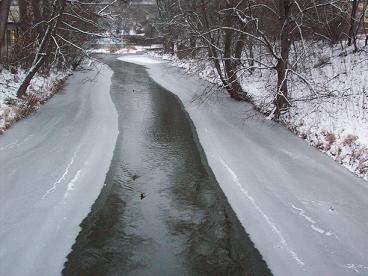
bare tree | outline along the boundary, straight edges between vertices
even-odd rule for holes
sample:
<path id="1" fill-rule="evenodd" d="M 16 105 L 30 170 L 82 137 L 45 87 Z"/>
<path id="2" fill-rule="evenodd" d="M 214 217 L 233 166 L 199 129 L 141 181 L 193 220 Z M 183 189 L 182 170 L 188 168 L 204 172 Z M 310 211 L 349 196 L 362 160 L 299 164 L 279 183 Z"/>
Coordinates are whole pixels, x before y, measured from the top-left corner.
<path id="1" fill-rule="evenodd" d="M 20 27 L 20 28 L 22 35 L 26 32 L 28 23 L 30 18 L 29 18 L 27 10 L 28 10 L 28 1 L 26 0 L 18 0 L 19 7 Z"/>
<path id="2" fill-rule="evenodd" d="M 365 45 L 367 45 L 368 37 L 366 33 L 365 19 L 365 15 L 367 10 L 368 4 L 368 0 L 354 0 L 352 3 L 350 19 L 350 23 L 348 41 L 348 46 L 354 45 L 354 51 L 356 52 L 359 50 L 357 42 L 357 35 L 362 32 L 362 28 L 364 29 L 363 30 L 366 35 L 366 40 Z"/>
<path id="3" fill-rule="evenodd" d="M 206 48 L 208 53 L 208 59 L 212 61 L 219 78 L 231 97 L 238 100 L 250 100 L 240 82 L 240 77 L 244 72 L 265 71 L 272 72 L 271 76 L 275 77 L 273 98 L 269 101 L 273 106 L 270 118 L 277 120 L 284 114 L 293 103 L 290 97 L 292 91 L 290 87 L 291 83 L 299 82 L 313 94 L 313 98 L 317 97 L 319 92 L 326 93 L 321 85 L 318 90 L 308 78 L 308 71 L 304 62 L 309 58 L 307 48 L 315 41 L 327 41 L 332 44 L 343 41 L 347 37 L 355 38 L 359 18 L 352 13 L 354 26 L 353 35 L 349 36 L 349 15 L 351 3 L 344 0 L 205 0 L 197 0 L 194 6 L 191 1 L 171 0 L 159 0 L 160 16 L 164 15 L 162 22 L 165 37 L 169 37 L 178 45 L 177 50 L 178 58 L 181 51 L 188 51 L 186 47 L 199 49 Z M 197 44 L 186 43 L 194 38 Z"/>
<path id="4" fill-rule="evenodd" d="M 25 77 L 17 91 L 17 97 L 21 98 L 25 94 L 28 87 L 32 79 L 44 63 L 49 56 L 51 50 L 50 45 L 52 42 L 52 38 L 55 36 L 58 25 L 60 24 L 65 7 L 66 3 L 66 0 L 54 0 L 52 6 L 52 12 L 48 21 L 46 30 L 42 38 L 40 45 L 39 45 L 35 56 L 30 69 L 28 71 Z"/>
<path id="5" fill-rule="evenodd" d="M 275 116 L 278 118 L 283 110 L 289 105 L 288 100 L 288 82 L 287 73 L 289 61 L 289 56 L 291 41 L 290 34 L 291 36 L 291 25 L 290 27 L 291 20 L 290 16 L 291 12 L 291 0 L 279 0 L 278 9 L 279 17 L 280 39 L 280 55 L 277 56 L 277 62 L 276 66 L 277 76 L 277 95 L 275 101 Z"/>
<path id="6" fill-rule="evenodd" d="M 0 4 L 0 46 L 4 43 L 6 28 L 8 20 L 9 10 L 10 8 L 11 0 L 2 0 Z M 1 52 L 0 54 L 1 56 Z"/>
<path id="7" fill-rule="evenodd" d="M 40 7 L 38 2 L 38 11 L 33 14 L 35 23 L 30 28 L 30 32 L 36 32 L 36 35 L 32 35 L 33 42 L 27 43 L 28 48 L 30 44 L 35 46 L 33 59 L 26 75 L 18 89 L 17 94 L 20 98 L 24 96 L 31 81 L 35 74 L 42 68 L 48 70 L 53 66 L 74 66 L 84 57 L 88 55 L 85 49 L 90 41 L 99 37 L 105 37 L 101 34 L 104 27 L 103 18 L 112 16 L 111 11 L 109 9 L 117 0 L 110 2 L 102 2 L 57 0 L 53 0 L 51 6 L 46 0 L 42 2 L 45 7 Z M 41 15 L 41 10 L 44 10 L 45 17 Z M 34 1 L 33 5 L 38 1 Z"/>
<path id="8" fill-rule="evenodd" d="M 239 5 L 239 1 L 231 0 L 222 1 L 218 0 L 211 0 L 189 1 L 185 2 L 172 0 L 160 0 L 158 1 L 161 20 L 164 19 L 162 23 L 165 36 L 175 41 L 178 46 L 178 55 L 183 52 L 191 53 L 192 58 L 197 48 L 207 48 L 208 56 L 213 63 L 217 73 L 227 91 L 233 99 L 243 101 L 249 101 L 248 96 L 239 83 L 237 75 L 237 68 L 240 64 L 240 60 L 244 45 L 242 34 L 236 31 L 237 28 L 242 28 L 242 24 L 235 12 L 235 7 Z"/>
<path id="9" fill-rule="evenodd" d="M 315 34 L 315 26 L 309 23 L 315 21 L 315 16 L 319 14 L 322 10 L 326 11 L 330 9 L 341 9 L 338 2 L 333 0 L 307 0 L 303 1 L 293 0 L 250 0 L 243 10 L 237 7 L 237 14 L 244 24 L 252 26 L 249 32 L 246 28 L 238 31 L 268 52 L 265 56 L 252 57 L 252 63 L 257 64 L 262 68 L 275 70 L 277 77 L 277 83 L 275 96 L 273 101 L 274 107 L 272 117 L 277 120 L 280 116 L 291 104 L 289 97 L 289 78 L 293 75 L 305 83 L 309 90 L 313 88 L 304 76 L 296 70 L 306 56 L 306 52 L 305 39 Z M 294 55 L 292 63 L 290 60 L 290 53 L 292 45 Z"/>
<path id="10" fill-rule="evenodd" d="M 353 41 L 355 51 L 357 51 L 358 50 L 356 40 L 356 34 L 355 29 L 357 12 L 359 1 L 357 0 L 353 0 L 352 3 L 350 21 L 350 25 L 348 39 L 348 46 L 351 46 Z"/>

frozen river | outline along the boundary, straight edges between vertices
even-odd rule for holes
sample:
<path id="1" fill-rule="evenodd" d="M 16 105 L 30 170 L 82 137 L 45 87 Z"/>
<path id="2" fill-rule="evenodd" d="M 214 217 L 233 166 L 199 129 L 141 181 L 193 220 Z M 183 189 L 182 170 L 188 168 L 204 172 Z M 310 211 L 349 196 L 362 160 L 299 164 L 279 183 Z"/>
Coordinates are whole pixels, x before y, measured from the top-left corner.
<path id="1" fill-rule="evenodd" d="M 270 275 L 267 266 L 236 217 L 203 158 L 189 119 L 177 98 L 150 79 L 144 67 L 119 61 L 114 55 L 103 59 L 109 66 L 99 65 L 88 71 L 77 72 L 68 80 L 64 89 L 30 117 L 17 124 L 0 137 L 0 275 L 23 276 L 82 275 Z"/>
<path id="2" fill-rule="evenodd" d="M 270 275 L 268 269 L 234 214 L 221 190 L 201 158 L 200 151 L 195 142 L 189 119 L 176 97 L 153 82 L 143 67 L 117 60 L 115 56 L 103 58 L 114 72 L 112 80 L 111 93 L 119 115 L 119 134 L 112 163 L 106 179 L 105 185 L 89 216 L 83 221 L 82 228 L 64 269 L 64 275 Z"/>
<path id="3" fill-rule="evenodd" d="M 78 275 L 267 275 L 271 272 L 276 275 L 368 275 L 368 241 L 367 237 L 368 215 L 368 191 L 366 183 L 280 126 L 266 119 L 254 110 L 251 105 L 232 101 L 224 92 L 208 96 L 202 105 L 192 99 L 200 99 L 208 89 L 208 83 L 148 56 L 134 55 L 119 57 L 111 55 L 102 57 L 105 63 L 86 71 L 77 72 L 68 80 L 64 89 L 29 118 L 18 123 L 0 137 L 0 275 L 21 276 Z"/>

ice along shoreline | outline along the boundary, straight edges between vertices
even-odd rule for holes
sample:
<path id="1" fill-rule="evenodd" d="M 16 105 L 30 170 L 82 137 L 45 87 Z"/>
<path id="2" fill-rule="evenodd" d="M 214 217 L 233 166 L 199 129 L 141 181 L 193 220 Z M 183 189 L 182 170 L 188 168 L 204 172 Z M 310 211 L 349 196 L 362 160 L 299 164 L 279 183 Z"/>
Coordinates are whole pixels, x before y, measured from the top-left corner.
<path id="1" fill-rule="evenodd" d="M 60 273 L 69 252 L 80 230 L 79 224 L 89 212 L 92 205 L 104 184 L 105 177 L 109 167 L 117 137 L 117 113 L 110 96 L 110 87 L 112 72 L 106 65 L 99 65 L 97 69 L 74 73 L 67 81 L 65 87 L 46 104 L 26 120 L 22 120 L 0 137 L 0 177 L 1 181 L 0 206 L 0 253 L 1 265 L 0 274 L 17 276 L 28 275 L 56 275 Z"/>
<path id="2" fill-rule="evenodd" d="M 151 77 L 159 84 L 179 97 L 190 115 L 210 166 L 236 214 L 275 275 L 328 275 L 355 275 L 368 273 L 368 265 L 365 257 L 368 253 L 368 243 L 366 239 L 365 226 L 368 216 L 363 210 L 368 207 L 368 190 L 363 180 L 350 173 L 323 154 L 312 148 L 285 129 L 255 114 L 253 118 L 244 122 L 241 115 L 250 111 L 250 107 L 243 103 L 236 103 L 224 95 L 209 98 L 207 102 L 199 106 L 193 103 L 193 98 L 201 94 L 206 87 L 206 82 L 186 75 L 180 69 L 152 61 L 147 56 L 123 56 L 121 60 L 145 65 Z"/>

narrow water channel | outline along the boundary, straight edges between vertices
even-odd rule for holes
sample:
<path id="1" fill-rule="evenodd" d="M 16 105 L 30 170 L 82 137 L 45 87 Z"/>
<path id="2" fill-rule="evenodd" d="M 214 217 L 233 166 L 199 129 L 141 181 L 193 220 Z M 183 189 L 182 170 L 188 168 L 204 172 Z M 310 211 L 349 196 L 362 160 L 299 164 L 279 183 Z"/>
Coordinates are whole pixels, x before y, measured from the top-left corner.
<path id="1" fill-rule="evenodd" d="M 271 275 L 259 252 L 255 248 L 227 202 L 225 197 L 201 157 L 200 152 L 194 138 L 190 122 L 176 97 L 151 80 L 143 67 L 116 60 L 116 56 L 106 56 L 102 59 L 114 70 L 111 88 L 111 94 L 119 115 L 119 134 L 110 169 L 107 175 L 104 188 L 94 204 L 90 213 L 81 224 L 82 229 L 65 264 L 63 275 L 220 275 Z"/>

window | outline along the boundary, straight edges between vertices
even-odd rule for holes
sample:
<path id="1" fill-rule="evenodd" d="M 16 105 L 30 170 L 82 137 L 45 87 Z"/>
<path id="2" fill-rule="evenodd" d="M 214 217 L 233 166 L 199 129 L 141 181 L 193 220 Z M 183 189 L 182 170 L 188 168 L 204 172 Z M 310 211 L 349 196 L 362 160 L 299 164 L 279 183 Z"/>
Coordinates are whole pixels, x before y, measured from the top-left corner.
<path id="1" fill-rule="evenodd" d="M 11 30 L 7 30 L 7 41 L 9 46 L 12 46 L 17 43 L 17 37 L 18 39 L 17 30 L 15 29 L 9 29 Z"/>

